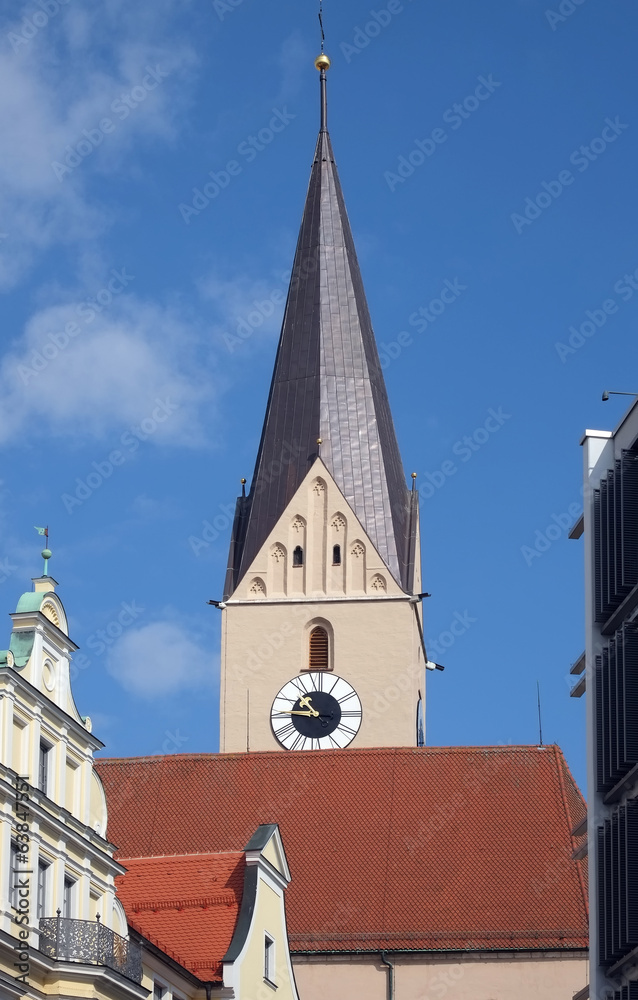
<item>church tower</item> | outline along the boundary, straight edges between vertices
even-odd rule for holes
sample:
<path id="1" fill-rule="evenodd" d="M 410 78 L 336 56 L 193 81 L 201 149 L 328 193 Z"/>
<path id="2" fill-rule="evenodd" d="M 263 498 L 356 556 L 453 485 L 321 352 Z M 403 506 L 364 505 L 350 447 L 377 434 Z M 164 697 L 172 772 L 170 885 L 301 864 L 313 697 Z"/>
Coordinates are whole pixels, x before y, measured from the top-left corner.
<path id="1" fill-rule="evenodd" d="M 422 740 L 425 661 L 421 621 L 418 493 L 406 483 L 358 262 L 327 128 L 326 72 L 331 63 L 323 53 L 314 63 L 320 72 L 321 125 L 304 209 L 258 455 L 250 489 L 237 500 L 222 610 L 221 713 L 221 752 L 320 749 L 375 746 L 413 746 Z"/>

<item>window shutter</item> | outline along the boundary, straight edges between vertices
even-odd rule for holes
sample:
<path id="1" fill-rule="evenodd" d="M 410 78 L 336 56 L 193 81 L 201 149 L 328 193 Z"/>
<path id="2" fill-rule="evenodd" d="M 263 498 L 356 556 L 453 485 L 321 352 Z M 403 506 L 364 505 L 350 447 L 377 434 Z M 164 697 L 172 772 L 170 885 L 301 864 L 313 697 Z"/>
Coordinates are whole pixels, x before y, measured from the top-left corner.
<path id="1" fill-rule="evenodd" d="M 638 450 L 623 450 L 621 459 L 614 462 L 614 466 L 600 482 L 599 489 L 593 491 L 594 562 L 595 620 L 603 624 L 618 608 L 627 595 L 638 582 Z"/>
<path id="2" fill-rule="evenodd" d="M 622 454 L 621 502 L 622 518 L 622 584 L 627 592 L 638 582 L 638 452 L 631 450 L 624 450 Z"/>
<path id="3" fill-rule="evenodd" d="M 598 887 L 600 964 L 607 966 L 628 955 L 638 946 L 638 799 L 630 799 L 625 806 L 618 807 L 598 830 Z"/>
<path id="4" fill-rule="evenodd" d="M 623 874 L 626 880 L 627 932 L 626 948 L 628 952 L 638 944 L 638 799 L 631 799 L 626 804 L 626 868 Z"/>
<path id="5" fill-rule="evenodd" d="M 624 633 L 623 652 L 623 700 L 624 722 L 624 746 L 620 748 L 624 756 L 623 763 L 623 770 L 628 771 L 638 760 L 638 629 L 635 623 L 626 623 L 623 628 Z"/>
<path id="6" fill-rule="evenodd" d="M 596 727 L 597 791 L 608 792 L 638 763 L 638 625 L 634 622 L 625 622 L 595 660 L 595 707 Z"/>
<path id="7" fill-rule="evenodd" d="M 598 850 L 597 852 L 598 864 L 598 957 L 601 965 L 606 965 L 608 961 L 607 956 L 607 933 L 606 935 L 607 923 L 605 917 L 607 898 L 607 887 L 605 883 L 605 830 L 604 826 L 598 826 Z"/>
<path id="8" fill-rule="evenodd" d="M 603 620 L 601 607 L 602 601 L 602 571 L 600 553 L 601 520 L 600 499 L 600 490 L 596 488 L 593 492 L 593 539 L 594 561 L 594 607 L 595 619 L 598 623 Z"/>
<path id="9" fill-rule="evenodd" d="M 609 647 L 608 675 L 609 695 L 609 778 L 610 784 L 614 785 L 620 776 L 618 769 L 618 741 L 619 737 L 618 716 L 617 656 L 618 651 L 616 639 L 611 639 Z"/>
<path id="10" fill-rule="evenodd" d="M 620 886 L 625 874 L 620 872 L 619 861 L 619 814 L 616 810 L 612 815 L 610 831 L 610 873 L 612 884 L 611 888 L 609 920 L 610 928 L 611 957 L 614 961 L 622 954 L 621 947 L 619 922 L 620 914 Z"/>
<path id="11" fill-rule="evenodd" d="M 604 787 L 603 746 L 603 704 L 602 695 L 603 685 L 602 662 L 602 656 L 595 656 L 595 691 L 596 743 L 596 766 L 597 788 L 598 792 L 603 791 Z"/>
<path id="12" fill-rule="evenodd" d="M 610 780 L 610 754 L 611 742 L 609 728 L 610 720 L 609 697 L 609 650 L 607 647 L 602 650 L 602 731 L 603 787 L 606 792 L 613 786 Z"/>
<path id="13" fill-rule="evenodd" d="M 309 668 L 312 670 L 329 670 L 329 645 L 327 631 L 321 627 L 316 627 L 310 632 L 309 653 Z"/>

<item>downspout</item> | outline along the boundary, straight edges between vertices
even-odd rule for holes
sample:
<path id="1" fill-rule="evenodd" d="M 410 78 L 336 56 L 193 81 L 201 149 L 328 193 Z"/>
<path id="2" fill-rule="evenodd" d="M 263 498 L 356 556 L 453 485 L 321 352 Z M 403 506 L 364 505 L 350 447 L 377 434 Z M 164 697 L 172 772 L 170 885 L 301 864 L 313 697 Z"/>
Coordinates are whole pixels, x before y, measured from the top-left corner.
<path id="1" fill-rule="evenodd" d="M 387 1000 L 394 1000 L 394 964 L 386 959 L 386 952 L 382 951 L 380 955 L 381 962 L 388 968 L 387 985 Z"/>
<path id="2" fill-rule="evenodd" d="M 204 984 L 205 986 L 206 996 L 206 1000 L 211 1000 L 212 984 L 213 983 L 208 982 Z"/>

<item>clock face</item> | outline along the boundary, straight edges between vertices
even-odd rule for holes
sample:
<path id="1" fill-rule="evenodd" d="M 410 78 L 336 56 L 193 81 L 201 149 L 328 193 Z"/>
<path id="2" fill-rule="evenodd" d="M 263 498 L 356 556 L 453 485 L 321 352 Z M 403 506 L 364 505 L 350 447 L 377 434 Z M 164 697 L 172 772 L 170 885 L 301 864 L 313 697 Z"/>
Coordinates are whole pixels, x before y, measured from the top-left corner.
<path id="1" fill-rule="evenodd" d="M 324 671 L 303 673 L 289 681 L 276 696 L 271 711 L 271 723 L 274 735 L 280 744 L 288 750 L 342 749 L 348 746 L 356 736 L 362 720 L 362 707 L 356 692 L 344 679 Z"/>

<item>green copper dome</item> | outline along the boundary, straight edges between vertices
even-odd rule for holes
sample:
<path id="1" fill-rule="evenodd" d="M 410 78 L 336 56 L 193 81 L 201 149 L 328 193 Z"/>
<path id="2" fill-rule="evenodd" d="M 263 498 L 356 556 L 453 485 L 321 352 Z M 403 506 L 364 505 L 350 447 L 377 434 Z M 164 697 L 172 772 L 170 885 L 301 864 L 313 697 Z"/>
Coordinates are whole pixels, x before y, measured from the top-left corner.
<path id="1" fill-rule="evenodd" d="M 20 598 L 17 605 L 16 613 L 32 612 L 39 611 L 44 600 L 49 594 L 54 593 L 53 586 L 50 591 L 42 592 L 34 592 L 32 591 L 24 593 Z"/>

